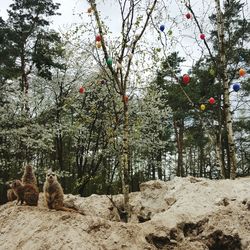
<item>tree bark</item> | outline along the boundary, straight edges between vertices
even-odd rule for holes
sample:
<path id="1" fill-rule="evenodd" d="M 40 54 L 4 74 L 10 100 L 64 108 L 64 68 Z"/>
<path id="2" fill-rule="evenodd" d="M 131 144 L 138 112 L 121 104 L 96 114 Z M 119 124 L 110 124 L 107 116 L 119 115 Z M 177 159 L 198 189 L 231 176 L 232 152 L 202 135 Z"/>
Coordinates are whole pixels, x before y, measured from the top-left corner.
<path id="1" fill-rule="evenodd" d="M 220 0 L 215 0 L 217 13 L 217 27 L 218 31 L 219 51 L 219 58 L 221 77 L 223 84 L 223 104 L 225 115 L 225 120 L 227 135 L 228 147 L 229 151 L 230 171 L 230 177 L 231 179 L 235 179 L 236 175 L 236 158 L 235 147 L 233 130 L 232 125 L 232 116 L 230 108 L 229 89 L 229 82 L 226 65 L 225 43 L 224 38 L 224 20 L 223 15 L 221 11 L 220 4 Z"/>
<path id="2" fill-rule="evenodd" d="M 29 72 L 26 71 L 26 66 L 25 49 L 25 42 L 24 42 L 21 49 L 20 62 L 21 60 L 21 90 L 24 96 L 24 101 L 23 108 L 26 112 L 27 115 L 29 111 L 28 98 L 28 93 L 29 87 L 28 76 Z"/>
<path id="3" fill-rule="evenodd" d="M 176 175 L 182 177 L 184 176 L 183 159 L 183 145 L 184 127 L 184 122 L 182 118 L 180 121 L 175 120 L 175 117 L 174 119 L 174 128 L 176 140 L 177 146 L 178 159 L 177 162 L 177 168 Z"/>
<path id="4" fill-rule="evenodd" d="M 219 168 L 220 168 L 221 172 L 221 176 L 224 180 L 226 178 L 225 167 L 222 160 L 222 148 L 221 135 L 221 131 L 217 131 L 216 136 L 216 143 L 215 147 L 216 155 L 216 163 Z"/>
<path id="5" fill-rule="evenodd" d="M 129 135 L 129 125 L 128 108 L 128 104 L 123 95 L 123 104 L 124 102 L 123 109 L 124 118 L 123 135 L 123 143 L 122 162 L 122 170 L 123 172 L 122 177 L 122 181 L 124 200 L 124 211 L 126 214 L 126 222 L 128 222 L 130 216 L 129 197 L 129 172 L 128 155 Z"/>

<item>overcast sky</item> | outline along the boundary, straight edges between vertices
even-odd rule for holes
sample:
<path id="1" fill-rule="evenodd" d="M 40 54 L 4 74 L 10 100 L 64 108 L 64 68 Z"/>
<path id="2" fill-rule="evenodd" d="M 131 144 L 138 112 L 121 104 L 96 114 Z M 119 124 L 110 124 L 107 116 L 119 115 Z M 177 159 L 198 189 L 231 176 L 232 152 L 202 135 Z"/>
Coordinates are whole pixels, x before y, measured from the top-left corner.
<path id="1" fill-rule="evenodd" d="M 59 11 L 63 15 L 59 16 L 53 17 L 53 22 L 56 27 L 67 24 L 71 24 L 71 23 L 79 21 L 79 19 L 77 15 L 73 15 L 74 12 L 77 13 L 80 11 L 86 11 L 87 6 L 87 1 L 79 0 L 57 0 L 53 2 L 57 2 L 61 4 Z M 0 16 L 4 19 L 8 18 L 7 17 L 7 11 L 6 11 L 9 6 L 13 1 L 14 0 L 0 0 Z M 79 8 L 82 7 L 82 9 Z"/>
<path id="2" fill-rule="evenodd" d="M 87 13 L 87 8 L 88 10 L 89 5 L 86 0 L 55 0 L 53 1 L 61 4 L 59 11 L 62 14 L 59 16 L 54 16 L 52 19 L 54 28 L 62 27 L 66 25 L 69 25 L 76 22 L 81 22 L 81 18 L 80 20 L 79 15 L 81 13 Z M 99 7 L 102 11 L 102 13 L 111 13 L 114 17 L 116 12 L 114 4 L 112 4 L 112 1 L 106 1 L 104 5 L 101 1 L 101 3 Z M 4 19 L 8 18 L 7 12 L 8 7 L 9 9 L 9 5 L 14 1 L 12 0 L 0 0 L 0 16 Z M 112 25 L 111 30 L 117 29 L 118 27 L 117 28 L 118 23 L 116 22 L 110 22 L 109 25 Z M 88 15 L 82 15 L 83 18 L 88 18 Z"/>
<path id="3" fill-rule="evenodd" d="M 203 43 L 197 38 L 199 35 L 193 28 L 195 25 L 190 22 L 188 22 L 183 17 L 186 11 L 184 5 L 181 0 L 166 0 L 166 4 L 168 4 L 171 16 L 172 14 L 174 18 L 178 14 L 180 21 L 176 27 L 172 27 L 174 35 L 178 39 L 180 43 L 175 45 L 172 49 L 180 52 L 180 55 L 185 57 L 187 61 L 184 63 L 187 65 L 182 65 L 183 73 L 188 70 L 201 54 Z M 57 29 L 57 28 L 77 22 L 82 22 L 78 14 L 83 13 L 82 18 L 88 18 L 87 11 L 89 5 L 86 0 L 53 0 L 61 4 L 59 11 L 61 15 L 52 18 L 53 24 L 53 28 Z M 104 5 L 102 0 L 99 9 L 105 15 L 109 17 L 108 23 L 110 30 L 117 32 L 120 30 L 118 19 L 119 15 L 113 1 L 107 0 Z M 214 3 L 214 0 L 193 0 L 192 5 L 196 12 L 202 26 L 205 31 L 210 29 L 206 26 L 208 16 L 200 16 L 199 13 L 204 13 L 208 14 L 207 10 L 214 11 L 211 7 Z M 0 15 L 3 19 L 7 19 L 7 9 L 14 0 L 0 0 Z M 245 16 L 249 19 L 250 17 L 250 0 L 241 1 L 246 3 Z M 167 19 L 162 21 L 164 25 L 170 25 L 170 23 Z M 183 46 L 179 45 L 183 43 Z"/>

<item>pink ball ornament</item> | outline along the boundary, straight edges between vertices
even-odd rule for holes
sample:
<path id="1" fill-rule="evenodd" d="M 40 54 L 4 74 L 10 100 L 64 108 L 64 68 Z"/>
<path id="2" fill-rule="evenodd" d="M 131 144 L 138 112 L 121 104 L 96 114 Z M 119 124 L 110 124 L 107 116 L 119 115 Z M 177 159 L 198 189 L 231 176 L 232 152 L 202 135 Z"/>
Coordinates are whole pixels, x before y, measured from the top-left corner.
<path id="1" fill-rule="evenodd" d="M 204 40 L 205 38 L 205 34 L 200 34 L 200 39 Z"/>
<path id="2" fill-rule="evenodd" d="M 209 102 L 212 106 L 215 102 L 215 99 L 212 97 L 210 99 L 209 97 Z"/>

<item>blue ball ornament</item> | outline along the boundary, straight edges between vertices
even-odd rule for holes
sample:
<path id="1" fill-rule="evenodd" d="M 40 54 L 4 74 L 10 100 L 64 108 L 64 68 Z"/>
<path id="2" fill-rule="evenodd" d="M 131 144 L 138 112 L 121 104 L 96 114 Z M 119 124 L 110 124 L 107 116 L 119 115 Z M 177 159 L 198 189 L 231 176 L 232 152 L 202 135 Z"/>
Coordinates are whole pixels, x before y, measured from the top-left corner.
<path id="1" fill-rule="evenodd" d="M 236 84 L 233 84 L 233 89 L 236 93 L 237 92 L 240 90 L 240 85 L 238 83 L 234 83 Z"/>
<path id="2" fill-rule="evenodd" d="M 165 28 L 165 26 L 164 25 L 160 25 L 160 30 L 163 32 Z"/>

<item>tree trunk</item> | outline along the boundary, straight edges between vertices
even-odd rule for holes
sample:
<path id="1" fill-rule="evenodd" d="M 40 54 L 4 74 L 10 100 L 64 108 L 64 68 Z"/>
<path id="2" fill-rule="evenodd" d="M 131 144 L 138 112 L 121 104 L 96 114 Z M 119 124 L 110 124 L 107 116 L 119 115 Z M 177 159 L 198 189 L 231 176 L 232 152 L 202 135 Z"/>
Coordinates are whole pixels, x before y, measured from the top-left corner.
<path id="1" fill-rule="evenodd" d="M 206 178 L 205 166 L 204 159 L 204 151 L 203 146 L 199 146 L 199 167 L 200 177 L 204 177 Z"/>
<path id="2" fill-rule="evenodd" d="M 157 155 L 157 160 L 156 158 L 157 162 L 157 167 L 158 179 L 162 180 L 163 179 L 162 168 L 162 151 L 160 150 L 158 150 Z"/>
<path id="3" fill-rule="evenodd" d="M 184 176 L 183 159 L 183 145 L 184 127 L 184 123 L 183 119 L 182 119 L 178 121 L 174 119 L 174 128 L 176 140 L 177 146 L 178 157 L 177 164 L 177 168 L 176 175 L 179 176 L 183 177 Z"/>
<path id="4" fill-rule="evenodd" d="M 221 173 L 221 177 L 224 179 L 226 178 L 225 167 L 222 160 L 222 148 L 221 135 L 221 131 L 218 131 L 216 134 L 216 143 L 215 147 L 216 155 L 216 163 L 217 165 L 220 169 Z"/>
<path id="5" fill-rule="evenodd" d="M 29 88 L 28 77 L 28 73 L 26 71 L 25 53 L 24 45 L 23 46 L 21 49 L 21 90 L 23 94 L 24 98 L 24 102 L 23 107 L 27 114 L 28 114 L 29 110 L 28 99 L 28 92 Z"/>
<path id="6" fill-rule="evenodd" d="M 229 91 L 229 81 L 227 73 L 226 64 L 225 46 L 224 39 L 224 20 L 223 15 L 221 11 L 220 4 L 220 0 L 215 0 L 216 4 L 217 14 L 217 25 L 218 31 L 219 51 L 220 69 L 223 86 L 224 89 L 223 94 L 223 99 L 224 103 L 223 103 L 225 115 L 225 121 L 227 134 L 228 146 L 229 150 L 230 172 L 230 177 L 231 179 L 235 179 L 236 175 L 236 159 L 235 148 L 233 131 L 232 124 L 232 117 L 230 108 Z"/>
<path id="7" fill-rule="evenodd" d="M 225 165 L 223 160 L 223 156 L 222 147 L 223 149 L 222 142 L 222 114 L 221 110 L 219 107 L 218 114 L 218 126 L 217 124 L 215 131 L 216 129 L 215 138 L 215 145 L 216 161 L 216 165 L 220 168 L 221 174 L 222 179 L 226 179 L 226 174 Z M 221 107 L 221 101 L 220 99 L 218 106 Z"/>
<path id="8" fill-rule="evenodd" d="M 128 154 L 129 136 L 128 109 L 128 104 L 123 95 L 124 105 L 123 113 L 124 115 L 123 134 L 123 143 L 122 162 L 122 181 L 124 200 L 124 211 L 126 216 L 124 217 L 127 223 L 130 217 L 129 197 L 129 173 Z"/>

